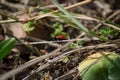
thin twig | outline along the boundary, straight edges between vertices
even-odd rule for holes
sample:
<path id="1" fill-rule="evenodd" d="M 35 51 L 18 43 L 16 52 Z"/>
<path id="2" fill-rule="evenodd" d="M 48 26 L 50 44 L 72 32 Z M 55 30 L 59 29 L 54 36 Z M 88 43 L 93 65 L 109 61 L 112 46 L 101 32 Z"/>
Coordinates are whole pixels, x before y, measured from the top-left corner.
<path id="1" fill-rule="evenodd" d="M 77 41 L 86 41 L 97 40 L 101 40 L 98 38 L 95 37 L 91 38 L 86 38 L 74 39 L 63 40 L 53 41 L 45 41 L 35 42 L 23 43 L 16 43 L 16 45 L 29 44 L 35 45 L 34 44 L 36 45 L 37 44 L 45 44 L 58 43 L 64 42 Z M 59 44 L 59 46 L 60 46 L 60 45 Z"/>
<path id="2" fill-rule="evenodd" d="M 62 45 L 55 43 L 54 42 L 54 41 L 49 43 L 49 41 L 42 40 L 34 37 L 28 36 L 26 36 L 26 39 L 34 42 L 28 42 L 23 44 L 33 44 L 31 45 L 35 44 L 43 44 L 40 42 L 42 42 L 54 47 L 60 47 Z M 16 45 L 23 45 L 20 43 L 16 43 Z M 36 43 L 34 43 L 35 41 Z M 37 43 L 37 42 L 38 42 L 39 43 Z"/>

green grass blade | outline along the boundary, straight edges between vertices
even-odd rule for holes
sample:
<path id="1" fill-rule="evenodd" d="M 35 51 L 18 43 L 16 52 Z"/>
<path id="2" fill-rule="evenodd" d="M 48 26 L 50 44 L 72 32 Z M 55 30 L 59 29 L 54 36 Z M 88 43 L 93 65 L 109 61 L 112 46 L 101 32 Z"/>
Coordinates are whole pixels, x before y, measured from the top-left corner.
<path id="1" fill-rule="evenodd" d="M 61 6 L 57 1 L 53 0 L 50 1 L 55 4 L 60 10 L 72 20 L 79 28 L 88 33 L 89 33 L 89 30 L 76 19 L 74 18 L 72 14 L 70 14 L 67 10 L 63 9 L 65 8 Z"/>

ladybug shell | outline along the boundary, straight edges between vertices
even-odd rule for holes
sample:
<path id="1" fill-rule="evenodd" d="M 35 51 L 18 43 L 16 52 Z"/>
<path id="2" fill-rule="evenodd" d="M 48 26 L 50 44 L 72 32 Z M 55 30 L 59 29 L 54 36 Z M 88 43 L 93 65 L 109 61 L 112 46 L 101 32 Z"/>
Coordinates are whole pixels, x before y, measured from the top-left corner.
<path id="1" fill-rule="evenodd" d="M 55 37 L 56 39 L 61 40 L 65 40 L 66 38 L 66 37 L 62 35 L 59 35 Z"/>

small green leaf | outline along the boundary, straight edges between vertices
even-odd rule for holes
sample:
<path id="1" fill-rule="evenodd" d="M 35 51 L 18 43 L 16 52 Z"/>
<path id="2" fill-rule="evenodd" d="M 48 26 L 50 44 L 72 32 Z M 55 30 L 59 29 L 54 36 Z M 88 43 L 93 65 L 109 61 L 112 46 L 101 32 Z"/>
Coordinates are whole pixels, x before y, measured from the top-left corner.
<path id="1" fill-rule="evenodd" d="M 32 21 L 30 21 L 24 24 L 23 27 L 24 30 L 29 32 L 30 31 L 34 30 L 35 26 L 35 23 L 33 19 Z"/>
<path id="2" fill-rule="evenodd" d="M 64 30 L 63 25 L 59 22 L 57 22 L 53 24 L 53 26 L 55 29 L 55 30 L 51 35 L 51 37 L 55 37 L 59 35 L 63 35 L 64 36 L 68 39 L 70 38 L 69 34 L 63 31 Z"/>
<path id="3" fill-rule="evenodd" d="M 54 33 L 55 35 L 59 35 L 62 31 L 58 28 L 59 29 L 56 29 Z"/>
<path id="4" fill-rule="evenodd" d="M 111 28 L 105 26 L 101 26 L 99 33 L 100 37 L 99 35 L 100 39 L 107 41 L 106 40 L 117 38 L 119 32 L 118 31 Z"/>
<path id="5" fill-rule="evenodd" d="M 107 41 L 109 39 L 104 35 L 100 35 L 99 38 L 104 41 Z"/>
<path id="6" fill-rule="evenodd" d="M 9 39 L 8 39 L 4 41 L 0 42 L 0 59 L 1 61 L 4 57 L 8 56 L 7 55 L 11 50 L 14 46 L 15 42 L 15 38 L 11 38 Z"/>
<path id="7" fill-rule="evenodd" d="M 65 63 L 67 63 L 69 60 L 67 56 L 64 56 L 59 60 Z"/>
<path id="8" fill-rule="evenodd" d="M 35 8 L 33 7 L 29 7 L 29 13 L 33 12 Z"/>
<path id="9" fill-rule="evenodd" d="M 57 27 L 62 24 L 59 22 L 57 22 L 53 24 L 53 27 Z"/>
<path id="10" fill-rule="evenodd" d="M 82 41 L 78 41 L 75 43 L 79 46 L 80 45 L 82 45 L 86 42 Z"/>
<path id="11" fill-rule="evenodd" d="M 62 24 L 58 26 L 60 31 L 63 31 L 63 25 Z"/>

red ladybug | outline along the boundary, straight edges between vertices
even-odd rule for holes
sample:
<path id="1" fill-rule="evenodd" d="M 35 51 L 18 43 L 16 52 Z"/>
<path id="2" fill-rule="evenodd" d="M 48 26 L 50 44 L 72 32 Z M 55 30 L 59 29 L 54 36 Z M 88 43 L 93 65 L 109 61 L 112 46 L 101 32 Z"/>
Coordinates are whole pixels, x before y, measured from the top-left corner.
<path id="1" fill-rule="evenodd" d="M 66 40 L 66 37 L 63 35 L 57 35 L 55 38 L 55 39 L 60 40 Z"/>

